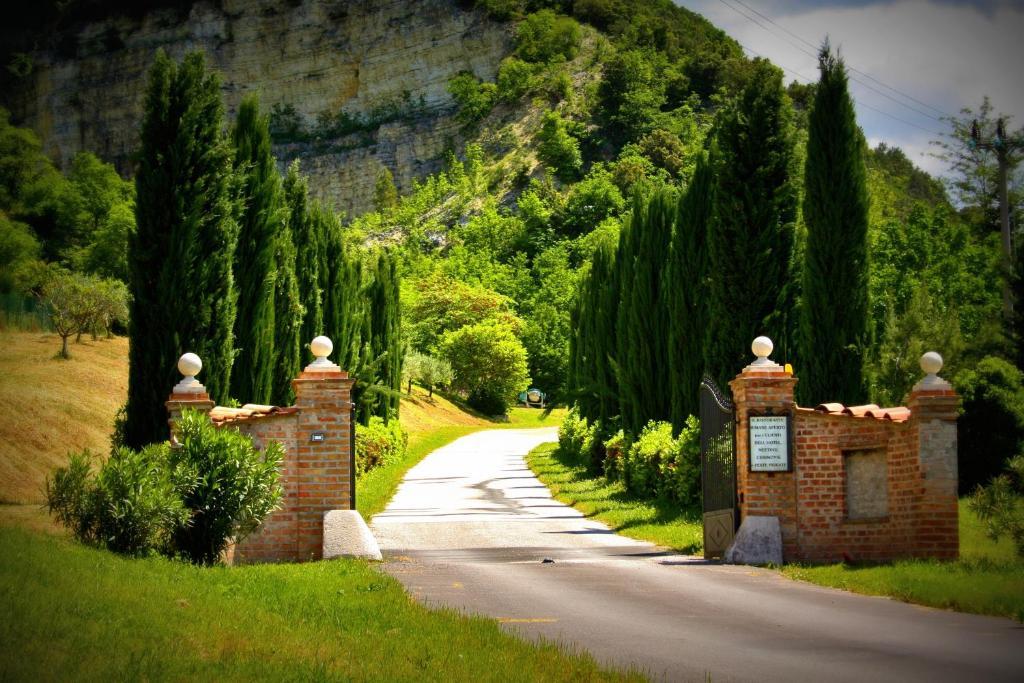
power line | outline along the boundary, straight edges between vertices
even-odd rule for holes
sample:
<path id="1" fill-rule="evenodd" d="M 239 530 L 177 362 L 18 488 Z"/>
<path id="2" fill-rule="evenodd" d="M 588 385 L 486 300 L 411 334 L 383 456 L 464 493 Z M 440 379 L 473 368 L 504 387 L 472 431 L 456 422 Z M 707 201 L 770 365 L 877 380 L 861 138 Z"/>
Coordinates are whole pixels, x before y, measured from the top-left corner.
<path id="1" fill-rule="evenodd" d="M 792 36 L 810 48 L 812 52 L 773 31 L 763 23 L 724 0 L 719 0 L 719 2 L 772 35 L 783 40 L 788 44 L 802 53 L 815 59 L 818 57 L 817 49 L 811 43 L 740 0 L 730 0 L 748 9 L 774 26 Z M 871 91 L 907 109 L 927 118 L 942 122 L 941 118 L 897 99 L 889 94 L 850 74 L 850 79 Z M 847 64 L 848 71 L 858 74 L 882 86 L 907 99 L 915 102 L 936 112 L 942 116 L 949 117 L 945 112 L 919 100 Z"/>

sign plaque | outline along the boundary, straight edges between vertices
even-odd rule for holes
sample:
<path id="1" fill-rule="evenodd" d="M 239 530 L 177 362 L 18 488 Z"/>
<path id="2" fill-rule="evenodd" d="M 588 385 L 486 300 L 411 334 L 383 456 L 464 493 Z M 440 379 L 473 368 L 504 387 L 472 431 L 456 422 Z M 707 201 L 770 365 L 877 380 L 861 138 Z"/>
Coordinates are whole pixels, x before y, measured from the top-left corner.
<path id="1" fill-rule="evenodd" d="M 750 455 L 749 468 L 751 472 L 783 472 L 790 471 L 790 418 L 786 415 L 749 416 Z"/>
<path id="2" fill-rule="evenodd" d="M 315 443 L 324 442 L 326 436 L 324 432 L 318 432 L 313 432 L 310 437 L 310 442 Z"/>

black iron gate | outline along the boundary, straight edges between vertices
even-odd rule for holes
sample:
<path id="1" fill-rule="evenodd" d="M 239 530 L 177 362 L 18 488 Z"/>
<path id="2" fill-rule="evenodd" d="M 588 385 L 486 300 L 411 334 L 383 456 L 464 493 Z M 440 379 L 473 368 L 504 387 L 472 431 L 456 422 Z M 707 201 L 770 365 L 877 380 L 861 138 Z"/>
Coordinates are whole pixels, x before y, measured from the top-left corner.
<path id="1" fill-rule="evenodd" d="M 721 392 L 710 377 L 705 376 L 700 385 L 700 436 L 703 507 L 704 549 L 705 558 L 721 557 L 734 538 L 737 523 L 735 454 L 735 425 L 734 406 Z"/>

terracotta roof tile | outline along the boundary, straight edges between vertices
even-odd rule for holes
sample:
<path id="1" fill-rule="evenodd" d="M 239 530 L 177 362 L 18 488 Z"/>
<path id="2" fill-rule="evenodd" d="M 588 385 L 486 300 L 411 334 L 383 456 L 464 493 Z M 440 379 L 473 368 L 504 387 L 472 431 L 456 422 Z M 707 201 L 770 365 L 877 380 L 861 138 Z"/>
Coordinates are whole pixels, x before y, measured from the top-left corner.
<path id="1" fill-rule="evenodd" d="M 879 410 L 879 406 L 875 404 L 866 404 L 866 405 L 846 407 L 843 411 L 844 414 L 851 415 L 855 417 L 871 416 L 867 415 L 872 411 L 876 411 Z"/>
<path id="2" fill-rule="evenodd" d="M 818 405 L 815 409 L 816 411 L 830 414 L 841 413 L 844 411 L 845 407 L 840 403 L 825 403 Z"/>
<path id="3" fill-rule="evenodd" d="M 874 404 L 847 407 L 840 403 L 824 403 L 819 405 L 813 410 L 819 413 L 850 416 L 859 418 L 864 417 L 878 419 L 883 419 L 895 422 L 904 422 L 910 417 L 911 413 L 910 409 L 902 406 L 886 408 L 881 408 Z"/>
<path id="4" fill-rule="evenodd" d="M 254 404 L 247 404 L 239 408 L 235 408 L 220 406 L 216 406 L 208 413 L 212 423 L 220 425 L 228 423 L 279 415 L 294 414 L 300 410 L 296 407 L 282 407 Z"/>

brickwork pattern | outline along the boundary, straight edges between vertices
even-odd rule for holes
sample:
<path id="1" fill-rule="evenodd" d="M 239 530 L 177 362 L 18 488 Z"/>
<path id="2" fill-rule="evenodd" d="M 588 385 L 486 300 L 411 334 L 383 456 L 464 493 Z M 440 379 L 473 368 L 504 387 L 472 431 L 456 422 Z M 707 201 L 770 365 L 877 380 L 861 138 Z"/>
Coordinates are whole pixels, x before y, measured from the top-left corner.
<path id="1" fill-rule="evenodd" d="M 956 558 L 958 550 L 956 479 L 956 412 L 959 400 L 953 391 L 912 393 L 909 418 L 902 422 L 876 418 L 824 413 L 797 406 L 792 395 L 797 379 L 783 372 L 743 372 L 730 383 L 737 412 L 737 483 L 741 519 L 753 514 L 779 517 L 786 561 L 829 562 L 847 560 L 885 561 L 907 557 Z M 791 472 L 749 472 L 749 414 L 768 412 L 793 415 L 793 468 Z M 846 466 L 850 455 L 866 451 L 879 452 L 884 459 L 886 515 L 880 517 L 851 519 Z M 883 492 L 875 491 L 858 494 L 881 499 Z"/>

